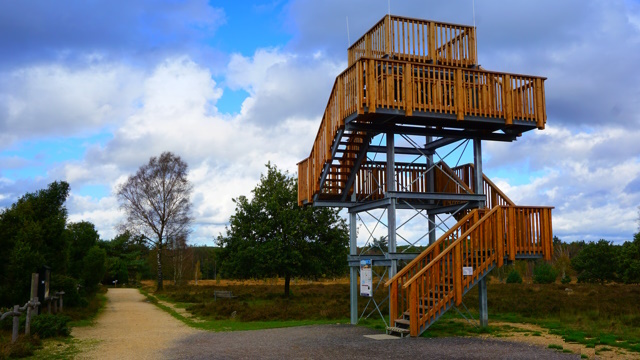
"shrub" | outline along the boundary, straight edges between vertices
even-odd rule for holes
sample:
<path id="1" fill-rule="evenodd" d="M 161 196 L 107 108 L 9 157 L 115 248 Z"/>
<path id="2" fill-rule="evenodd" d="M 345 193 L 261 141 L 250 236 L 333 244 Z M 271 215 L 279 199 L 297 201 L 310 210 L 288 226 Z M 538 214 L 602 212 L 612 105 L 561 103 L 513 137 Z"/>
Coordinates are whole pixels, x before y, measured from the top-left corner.
<path id="1" fill-rule="evenodd" d="M 550 264 L 546 262 L 541 262 L 543 263 L 538 264 L 534 269 L 533 279 L 534 283 L 541 284 L 549 284 L 554 283 L 557 277 L 558 273 Z"/>
<path id="2" fill-rule="evenodd" d="M 74 307 L 77 306 L 85 307 L 87 305 L 87 301 L 78 291 L 78 280 L 68 276 L 57 274 L 52 274 L 51 279 L 51 289 L 55 291 L 64 291 L 65 294 L 63 296 L 64 306 Z"/>
<path id="3" fill-rule="evenodd" d="M 511 270 L 507 276 L 506 283 L 517 283 L 521 284 L 523 282 L 522 277 L 518 271 L 514 269 L 515 270 Z"/>
<path id="4" fill-rule="evenodd" d="M 38 335 L 41 338 L 46 338 L 58 336 L 67 336 L 71 333 L 67 323 L 71 320 L 68 316 L 47 314 L 41 314 L 33 318 L 32 329 L 33 333 Z"/>
<path id="5" fill-rule="evenodd" d="M 566 276 L 562 277 L 561 282 L 563 284 L 567 284 L 571 282 L 571 278 L 568 275 L 564 275 Z"/>
<path id="6" fill-rule="evenodd" d="M 608 241 L 602 239 L 597 242 L 587 243 L 577 255 L 571 259 L 571 266 L 578 272 L 578 282 L 599 283 L 604 284 L 604 283 L 617 280 L 616 273 L 618 248 Z"/>

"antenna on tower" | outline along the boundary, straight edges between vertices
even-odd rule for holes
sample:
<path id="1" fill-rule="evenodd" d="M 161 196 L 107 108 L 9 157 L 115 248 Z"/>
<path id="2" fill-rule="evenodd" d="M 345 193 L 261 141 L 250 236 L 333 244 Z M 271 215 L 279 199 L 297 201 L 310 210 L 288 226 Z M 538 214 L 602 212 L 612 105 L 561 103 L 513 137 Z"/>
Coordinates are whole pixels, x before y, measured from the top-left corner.
<path id="1" fill-rule="evenodd" d="M 474 43 L 475 45 L 475 49 L 476 63 L 478 63 L 478 49 L 477 51 L 478 44 L 477 46 L 478 40 L 476 23 L 475 14 L 475 0 L 472 0 L 473 21 L 473 25 L 476 35 Z"/>
<path id="2" fill-rule="evenodd" d="M 347 35 L 348 39 L 348 45 L 350 48 L 351 44 L 350 39 L 349 27 L 348 16 L 346 16 Z"/>

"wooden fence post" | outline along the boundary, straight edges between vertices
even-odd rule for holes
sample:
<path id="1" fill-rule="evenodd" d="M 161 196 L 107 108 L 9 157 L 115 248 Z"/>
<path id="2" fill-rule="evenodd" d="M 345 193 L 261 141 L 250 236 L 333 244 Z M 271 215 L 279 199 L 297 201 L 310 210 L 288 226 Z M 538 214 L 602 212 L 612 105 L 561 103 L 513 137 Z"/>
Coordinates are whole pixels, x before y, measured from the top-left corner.
<path id="1" fill-rule="evenodd" d="M 13 320 L 12 339 L 12 343 L 16 342 L 18 338 L 19 324 L 19 305 L 14 305 L 13 312 Z"/>

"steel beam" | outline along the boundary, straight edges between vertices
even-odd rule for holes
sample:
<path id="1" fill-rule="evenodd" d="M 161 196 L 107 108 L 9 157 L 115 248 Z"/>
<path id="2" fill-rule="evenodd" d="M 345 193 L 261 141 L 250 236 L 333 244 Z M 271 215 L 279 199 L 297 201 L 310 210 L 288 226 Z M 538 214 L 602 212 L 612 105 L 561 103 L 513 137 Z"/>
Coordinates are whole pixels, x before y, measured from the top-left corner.
<path id="1" fill-rule="evenodd" d="M 456 142 L 462 140 L 458 138 L 448 138 L 444 137 L 446 138 L 441 138 L 437 140 L 432 141 L 428 140 L 424 148 L 426 152 L 433 151 L 434 151 L 439 148 Z M 431 137 L 430 135 L 429 138 Z"/>
<path id="2" fill-rule="evenodd" d="M 385 197 L 390 198 L 402 199 L 421 200 L 439 200 L 462 201 L 484 201 L 486 197 L 482 194 L 459 194 L 437 193 L 427 193 L 405 192 L 390 191 L 385 194 Z"/>
<path id="3" fill-rule="evenodd" d="M 409 155 L 414 155 L 433 154 L 433 150 L 422 150 L 424 149 L 419 150 L 414 148 L 402 147 L 395 147 L 394 154 Z M 366 152 L 379 153 L 386 153 L 386 147 L 380 146 L 369 146 Z"/>
<path id="4" fill-rule="evenodd" d="M 411 135 L 426 136 L 430 135 L 435 136 L 460 139 L 479 138 L 486 140 L 501 141 L 510 142 L 516 140 L 517 135 L 511 134 L 506 134 L 468 130 L 433 129 L 417 126 L 410 126 L 396 125 L 382 126 L 376 125 L 351 123 L 345 127 L 353 131 L 364 131 L 372 133 L 389 133 Z"/>

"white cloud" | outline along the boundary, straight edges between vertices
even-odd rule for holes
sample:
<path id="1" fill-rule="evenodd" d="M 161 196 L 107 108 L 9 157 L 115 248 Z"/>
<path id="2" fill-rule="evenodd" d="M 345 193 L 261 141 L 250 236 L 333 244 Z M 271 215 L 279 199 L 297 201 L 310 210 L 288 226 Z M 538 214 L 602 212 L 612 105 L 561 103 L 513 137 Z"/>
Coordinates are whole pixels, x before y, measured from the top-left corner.
<path id="1" fill-rule="evenodd" d="M 133 110 L 136 98 L 141 94 L 140 82 L 143 76 L 141 73 L 123 65 L 105 64 L 92 65 L 75 69 L 53 63 L 52 65 L 39 65 L 15 70 L 10 73 L 0 74 L 0 128 L 3 147 L 18 139 L 24 139 L 55 135 L 72 136 L 84 131 L 94 131 L 103 126 L 116 124 Z"/>
<path id="2" fill-rule="evenodd" d="M 121 183 L 140 166 L 163 151 L 171 151 L 181 156 L 190 166 L 190 180 L 194 184 L 193 207 L 196 220 L 192 241 L 199 243 L 210 243 L 214 237 L 224 230 L 224 226 L 235 209 L 232 199 L 241 195 L 250 196 L 250 192 L 256 185 L 268 160 L 293 174 L 297 170 L 296 163 L 308 155 L 321 115 L 320 111 L 312 119 L 291 113 L 279 121 L 265 119 L 269 112 L 255 112 L 248 110 L 236 116 L 220 114 L 215 106 L 223 91 L 211 77 L 211 71 L 185 57 L 166 59 L 142 80 L 138 107 L 123 121 L 117 125 L 112 139 L 103 146 L 90 146 L 83 160 L 64 163 L 50 171 L 50 176 L 65 179 L 71 183 L 72 189 L 91 184 L 104 184 L 115 193 L 116 184 Z M 235 78 L 237 83 L 251 91 L 249 99 L 257 104 L 264 103 L 264 97 L 278 97 L 302 74 L 311 74 L 336 68 L 332 62 L 316 59 L 313 69 L 300 62 L 294 61 L 292 55 L 270 50 L 271 54 L 265 57 L 263 51 L 258 51 L 253 58 L 236 59 L 231 62 L 243 61 L 267 72 L 263 79 L 248 79 Z M 108 200 L 73 195 L 73 220 L 85 216 L 95 220 L 101 234 L 111 234 L 119 216 L 112 195 Z M 318 99 L 309 99 L 306 93 L 293 91 L 287 100 L 305 106 L 312 106 Z M 291 71 L 287 71 L 274 65 L 273 59 L 284 59 Z M 283 107 L 282 101 L 270 104 L 271 109 Z M 103 204 L 113 210 L 98 211 Z M 284 83 L 274 83 L 273 76 Z"/>

